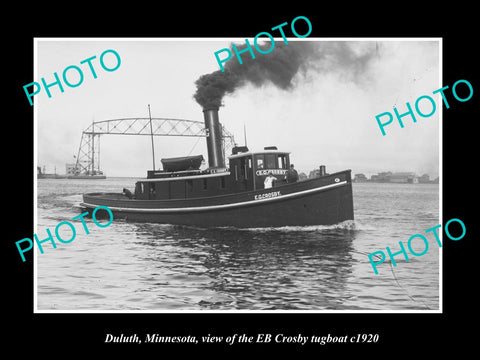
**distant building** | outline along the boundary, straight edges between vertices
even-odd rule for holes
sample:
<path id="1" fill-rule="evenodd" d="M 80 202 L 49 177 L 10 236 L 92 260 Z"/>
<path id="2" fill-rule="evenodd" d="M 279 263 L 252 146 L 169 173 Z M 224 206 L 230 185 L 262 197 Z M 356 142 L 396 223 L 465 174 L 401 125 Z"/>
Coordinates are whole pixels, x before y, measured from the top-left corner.
<path id="1" fill-rule="evenodd" d="M 419 179 L 417 175 L 413 172 L 398 172 L 394 173 L 390 172 L 382 172 L 371 176 L 371 182 L 392 183 L 418 183 Z"/>
<path id="2" fill-rule="evenodd" d="M 430 179 L 428 174 L 424 174 L 418 178 L 419 183 L 430 183 Z"/>
<path id="3" fill-rule="evenodd" d="M 411 172 L 399 172 L 397 173 L 393 173 L 390 177 L 390 182 L 395 183 L 418 183 L 418 178 L 415 173 Z"/>
<path id="4" fill-rule="evenodd" d="M 311 171 L 310 172 L 308 176 L 309 180 L 311 178 L 316 178 L 322 176 L 329 175 L 326 171 L 326 167 L 323 165 L 320 166 L 320 167 Z"/>
<path id="5" fill-rule="evenodd" d="M 308 178 L 311 178 L 309 179 L 319 177 L 319 170 L 317 169 L 315 169 L 311 171 L 310 172 L 308 176 Z"/>
<path id="6" fill-rule="evenodd" d="M 392 174 L 392 172 L 382 172 L 371 176 L 371 181 L 376 182 L 390 182 L 390 177 Z"/>
<path id="7" fill-rule="evenodd" d="M 362 173 L 358 173 L 360 174 L 355 174 L 354 179 L 353 181 L 356 182 L 367 182 L 368 180 L 368 178 Z"/>

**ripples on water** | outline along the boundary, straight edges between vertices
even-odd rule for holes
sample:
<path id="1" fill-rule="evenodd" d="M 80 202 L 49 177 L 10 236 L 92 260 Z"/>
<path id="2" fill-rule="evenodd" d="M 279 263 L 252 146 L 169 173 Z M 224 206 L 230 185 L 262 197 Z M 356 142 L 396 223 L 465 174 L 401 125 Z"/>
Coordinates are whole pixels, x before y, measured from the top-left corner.
<path id="1" fill-rule="evenodd" d="M 354 184 L 355 220 L 332 226 L 291 227 L 264 229 L 240 229 L 226 228 L 206 229 L 159 224 L 116 221 L 106 228 L 95 227 L 91 219 L 86 219 L 90 234 L 85 234 L 80 223 L 76 223 L 77 236 L 71 244 L 60 244 L 54 250 L 46 243 L 44 255 L 37 252 L 37 305 L 39 310 L 174 310 L 399 310 L 439 310 L 439 250 L 431 240 L 429 252 L 420 258 L 412 256 L 409 263 L 396 257 L 398 265 L 394 269 L 388 261 L 378 267 L 380 274 L 375 275 L 366 255 L 374 251 L 398 248 L 398 241 L 406 242 L 410 236 L 438 224 L 438 185 Z M 81 193 L 92 191 L 114 191 L 133 184 L 133 179 L 108 179 L 104 180 L 39 180 L 38 186 L 37 232 L 41 239 L 46 227 L 53 230 L 60 221 L 68 221 L 80 213 L 74 206 L 81 201 Z"/>

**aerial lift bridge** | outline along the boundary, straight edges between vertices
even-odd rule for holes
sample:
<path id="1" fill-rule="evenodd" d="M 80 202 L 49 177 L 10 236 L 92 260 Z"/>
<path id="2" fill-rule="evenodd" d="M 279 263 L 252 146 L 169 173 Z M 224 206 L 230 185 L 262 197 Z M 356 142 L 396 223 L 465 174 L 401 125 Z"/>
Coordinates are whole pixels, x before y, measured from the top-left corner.
<path id="1" fill-rule="evenodd" d="M 95 121 L 83 131 L 74 169 L 74 175 L 89 175 L 93 176 L 102 174 L 100 167 L 100 136 L 109 134 L 112 135 L 136 135 L 151 136 L 152 140 L 152 151 L 154 157 L 153 140 L 154 136 L 207 137 L 207 134 L 204 122 L 184 119 L 160 118 L 125 118 L 119 119 Z M 235 146 L 234 137 L 222 125 L 223 145 L 224 156 Z"/>

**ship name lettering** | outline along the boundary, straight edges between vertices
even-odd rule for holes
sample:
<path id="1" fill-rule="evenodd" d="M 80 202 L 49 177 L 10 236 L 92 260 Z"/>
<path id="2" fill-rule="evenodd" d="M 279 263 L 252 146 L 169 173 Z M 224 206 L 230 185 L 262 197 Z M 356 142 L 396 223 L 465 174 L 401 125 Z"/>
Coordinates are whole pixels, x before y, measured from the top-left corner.
<path id="1" fill-rule="evenodd" d="M 276 192 L 267 193 L 256 195 L 255 195 L 254 199 L 257 200 L 265 199 L 270 198 L 277 197 L 281 195 L 280 191 L 274 191 Z"/>
<path id="2" fill-rule="evenodd" d="M 266 169 L 262 170 L 257 170 L 256 173 L 257 176 L 262 176 L 271 174 L 272 175 L 286 175 L 287 171 L 286 169 Z"/>

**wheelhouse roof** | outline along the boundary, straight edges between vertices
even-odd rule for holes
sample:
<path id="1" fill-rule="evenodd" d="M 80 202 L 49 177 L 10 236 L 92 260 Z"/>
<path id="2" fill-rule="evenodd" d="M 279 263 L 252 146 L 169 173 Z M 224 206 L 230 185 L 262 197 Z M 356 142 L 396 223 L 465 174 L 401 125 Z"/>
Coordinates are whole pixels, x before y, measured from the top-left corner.
<path id="1" fill-rule="evenodd" d="M 236 154 L 228 157 L 229 159 L 233 159 L 243 157 L 255 155 L 266 154 L 277 154 L 286 155 L 290 154 L 290 152 L 275 150 L 264 150 L 260 151 L 250 151 Z"/>

